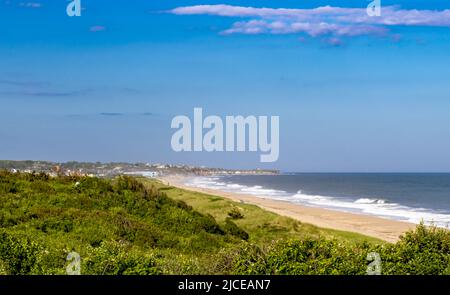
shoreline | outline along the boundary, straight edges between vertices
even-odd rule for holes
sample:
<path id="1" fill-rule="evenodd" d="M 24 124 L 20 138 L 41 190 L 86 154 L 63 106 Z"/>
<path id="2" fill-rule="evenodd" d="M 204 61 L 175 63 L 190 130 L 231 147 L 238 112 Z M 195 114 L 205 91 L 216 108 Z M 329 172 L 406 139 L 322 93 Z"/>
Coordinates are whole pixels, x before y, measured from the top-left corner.
<path id="1" fill-rule="evenodd" d="M 188 186 L 183 183 L 187 176 L 169 176 L 156 178 L 159 180 L 181 189 L 219 196 L 239 203 L 245 203 L 255 205 L 265 210 L 323 228 L 359 233 L 368 236 L 374 237 L 389 242 L 396 242 L 402 234 L 409 230 L 413 230 L 418 225 L 411 223 L 382 218 L 376 216 L 345 212 L 317 207 L 311 207 L 292 203 L 287 201 L 277 200 L 250 195 L 204 188 Z"/>

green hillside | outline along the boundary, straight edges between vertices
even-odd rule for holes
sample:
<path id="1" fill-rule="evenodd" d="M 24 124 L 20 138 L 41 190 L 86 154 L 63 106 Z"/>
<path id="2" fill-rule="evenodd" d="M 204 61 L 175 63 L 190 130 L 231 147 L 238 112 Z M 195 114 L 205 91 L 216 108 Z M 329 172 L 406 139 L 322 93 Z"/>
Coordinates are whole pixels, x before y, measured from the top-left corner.
<path id="1" fill-rule="evenodd" d="M 255 206 L 236 203 L 217 197 L 178 189 L 150 180 L 122 176 L 111 180 L 85 177 L 63 177 L 51 178 L 45 174 L 25 174 L 0 171 L 0 274 L 65 274 L 68 264 L 67 257 L 70 252 L 77 252 L 81 256 L 81 274 L 323 274 L 365 274 L 368 265 L 367 254 L 374 251 L 380 254 L 383 261 L 383 273 L 450 273 L 450 239 L 447 231 L 420 227 L 413 233 L 408 233 L 401 241 L 394 245 L 356 234 L 322 229 L 265 211 Z"/>

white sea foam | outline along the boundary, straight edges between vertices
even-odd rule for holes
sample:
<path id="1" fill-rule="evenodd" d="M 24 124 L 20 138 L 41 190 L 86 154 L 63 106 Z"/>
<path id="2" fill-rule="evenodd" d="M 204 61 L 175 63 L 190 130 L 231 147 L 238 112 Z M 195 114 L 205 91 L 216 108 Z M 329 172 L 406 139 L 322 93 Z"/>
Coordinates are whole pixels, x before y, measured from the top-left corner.
<path id="1" fill-rule="evenodd" d="M 377 199 L 365 198 L 361 198 L 357 200 L 356 199 L 355 203 L 364 204 L 382 204 L 386 203 L 386 201 L 382 199 Z"/>
<path id="2" fill-rule="evenodd" d="M 225 182 L 219 177 L 201 177 L 190 179 L 185 185 L 203 188 L 214 189 L 251 195 L 264 198 L 268 198 L 287 201 L 303 205 L 310 206 L 320 207 L 348 212 L 360 213 L 378 216 L 386 218 L 405 221 L 418 224 L 423 221 L 426 224 L 432 224 L 440 227 L 444 227 L 448 228 L 450 224 L 450 214 L 446 214 L 423 208 L 415 208 L 395 203 L 391 203 L 381 198 L 360 198 L 355 200 L 328 196 L 305 194 L 300 190 L 295 194 L 289 193 L 285 191 L 267 188 L 260 185 L 250 186 L 239 184 Z"/>
<path id="3" fill-rule="evenodd" d="M 421 208 L 414 208 L 395 203 L 389 203 L 382 199 L 359 198 L 355 201 L 332 197 L 324 196 L 318 196 L 302 194 L 301 191 L 293 196 L 293 201 L 305 205 L 310 205 L 345 211 L 369 214 L 392 219 L 405 221 L 418 224 L 422 221 L 427 224 L 433 224 L 440 227 L 447 227 L 450 223 L 450 215 L 439 213 L 429 209 Z"/>

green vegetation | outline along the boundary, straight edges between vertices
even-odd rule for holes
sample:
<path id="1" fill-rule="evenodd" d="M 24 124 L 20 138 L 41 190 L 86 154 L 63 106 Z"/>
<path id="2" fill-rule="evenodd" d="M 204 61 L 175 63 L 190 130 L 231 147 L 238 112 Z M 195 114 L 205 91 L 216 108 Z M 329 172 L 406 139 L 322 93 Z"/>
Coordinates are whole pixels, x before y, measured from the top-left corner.
<path id="1" fill-rule="evenodd" d="M 230 211 L 228 212 L 228 216 L 232 219 L 243 219 L 244 217 L 244 216 L 239 209 L 240 208 L 235 207 Z"/>
<path id="2" fill-rule="evenodd" d="M 0 274 L 65 274 L 69 262 L 65 259 L 69 253 L 75 251 L 81 255 L 81 273 L 86 274 L 359 274 L 365 274 L 368 265 L 367 254 L 374 251 L 381 255 L 383 274 L 450 274 L 450 233 L 445 230 L 418 226 L 415 232 L 407 233 L 397 244 L 390 244 L 357 234 L 319 228 L 265 211 L 256 206 L 238 203 L 214 196 L 191 192 L 168 186 L 153 180 L 120 176 L 112 180 L 86 177 L 62 177 L 52 178 L 45 174 L 25 174 L 0 171 Z"/>
<path id="3" fill-rule="evenodd" d="M 334 240 L 319 240 L 315 239 L 280 241 L 264 248 L 254 247 L 247 245 L 238 250 L 232 257 L 230 269 L 236 274 L 297 274 L 322 275 L 342 274 L 351 275 L 355 274 L 364 275 L 367 271 L 367 254 L 371 252 L 379 253 L 382 263 L 382 274 L 427 275 L 450 274 L 450 241 L 448 232 L 436 229 L 427 229 L 424 225 L 419 225 L 415 232 L 407 233 L 396 245 L 370 245 L 366 243 L 353 245 L 338 242 Z"/>

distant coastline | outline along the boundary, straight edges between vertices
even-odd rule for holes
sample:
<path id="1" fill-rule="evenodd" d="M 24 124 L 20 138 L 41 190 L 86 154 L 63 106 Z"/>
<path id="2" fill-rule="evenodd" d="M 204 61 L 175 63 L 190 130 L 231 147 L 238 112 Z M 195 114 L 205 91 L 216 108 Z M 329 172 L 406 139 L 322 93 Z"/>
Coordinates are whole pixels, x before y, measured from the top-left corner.
<path id="1" fill-rule="evenodd" d="M 230 169 L 188 165 L 180 164 L 154 163 L 146 163 L 140 162 L 136 163 L 118 162 L 111 162 L 107 163 L 97 162 L 79 162 L 75 161 L 63 162 L 25 160 L 20 161 L 6 160 L 0 160 L 0 169 L 30 173 L 35 172 L 39 173 L 43 172 L 55 176 L 59 175 L 74 176 L 85 176 L 108 177 L 112 177 L 126 174 L 130 175 L 155 176 L 180 175 L 189 176 L 234 175 L 278 175 L 281 171 L 266 169 Z"/>

